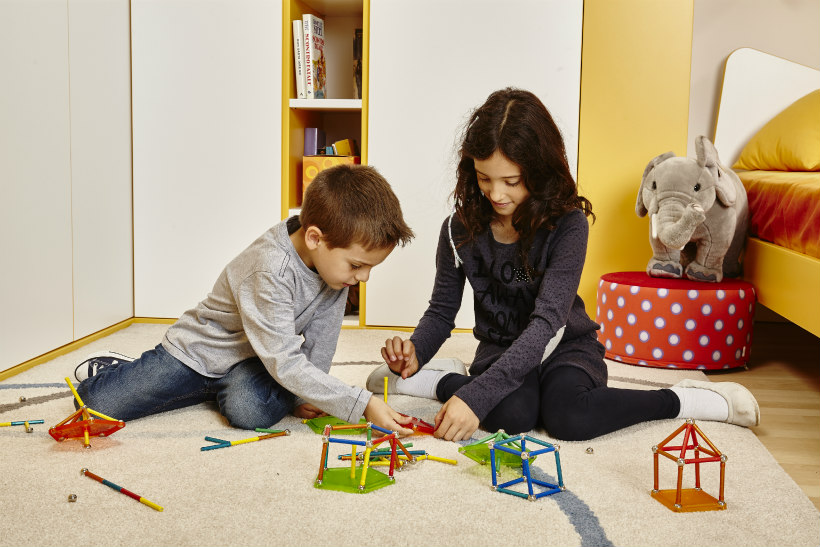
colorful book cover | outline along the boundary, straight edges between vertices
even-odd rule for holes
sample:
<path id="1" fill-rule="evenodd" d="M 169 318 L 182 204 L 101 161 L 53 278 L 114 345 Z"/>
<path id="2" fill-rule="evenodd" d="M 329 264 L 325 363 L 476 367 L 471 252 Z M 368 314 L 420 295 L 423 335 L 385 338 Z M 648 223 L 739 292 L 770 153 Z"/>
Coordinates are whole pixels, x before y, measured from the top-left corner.
<path id="1" fill-rule="evenodd" d="M 324 21 L 320 18 L 311 14 L 304 14 L 303 19 L 305 50 L 306 84 L 306 92 L 307 98 L 326 98 L 326 63 L 324 53 Z"/>
<path id="2" fill-rule="evenodd" d="M 293 20 L 292 24 L 293 34 L 294 66 L 295 81 L 296 83 L 297 98 L 302 99 L 306 98 L 305 84 L 304 49 L 303 41 L 304 37 L 302 20 Z"/>
<path id="3" fill-rule="evenodd" d="M 354 33 L 353 52 L 353 83 L 354 99 L 362 99 L 362 70 L 363 48 L 363 29 L 355 29 Z"/>

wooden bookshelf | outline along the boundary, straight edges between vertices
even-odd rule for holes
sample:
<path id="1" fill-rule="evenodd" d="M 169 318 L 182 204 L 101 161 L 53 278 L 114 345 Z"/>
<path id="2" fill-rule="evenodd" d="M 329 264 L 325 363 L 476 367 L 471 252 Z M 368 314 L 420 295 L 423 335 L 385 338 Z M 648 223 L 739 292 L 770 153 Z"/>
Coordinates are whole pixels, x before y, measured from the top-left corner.
<path id="1" fill-rule="evenodd" d="M 369 22 L 370 0 L 284 0 L 283 5 L 282 34 L 283 43 L 282 84 L 282 137 L 281 218 L 286 218 L 300 210 L 302 190 L 302 166 L 304 127 L 318 127 L 324 130 L 327 144 L 346 138 L 354 138 L 359 147 L 362 165 L 367 163 L 367 125 Z M 317 15 L 325 21 L 325 53 L 327 73 L 327 99 L 298 99 L 296 90 L 293 49 L 292 21 L 307 13 Z M 362 79 L 362 99 L 355 98 L 353 82 L 353 50 L 354 30 L 361 27 L 363 35 Z M 357 317 L 347 317 L 345 326 L 364 326 L 364 317 L 362 313 Z M 364 310 L 364 284 L 361 285 L 359 310 Z"/>

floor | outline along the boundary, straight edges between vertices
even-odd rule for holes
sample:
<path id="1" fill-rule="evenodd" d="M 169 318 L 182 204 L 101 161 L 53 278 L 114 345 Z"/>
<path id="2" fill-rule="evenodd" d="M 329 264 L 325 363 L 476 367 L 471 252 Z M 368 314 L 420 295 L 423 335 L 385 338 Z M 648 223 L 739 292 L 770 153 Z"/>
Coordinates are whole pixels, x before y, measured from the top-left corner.
<path id="1" fill-rule="evenodd" d="M 735 381 L 747 387 L 755 394 L 761 409 L 761 425 L 752 429 L 781 466 L 803 490 L 820 511 L 820 418 L 820 339 L 793 324 L 785 322 L 755 322 L 749 368 L 710 374 L 711 381 Z"/>

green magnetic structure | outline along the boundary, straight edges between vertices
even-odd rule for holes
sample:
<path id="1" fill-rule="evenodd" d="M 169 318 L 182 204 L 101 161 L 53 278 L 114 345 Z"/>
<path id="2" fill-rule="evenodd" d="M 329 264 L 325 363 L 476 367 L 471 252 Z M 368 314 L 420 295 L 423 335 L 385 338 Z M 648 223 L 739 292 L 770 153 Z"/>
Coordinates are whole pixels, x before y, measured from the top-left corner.
<path id="1" fill-rule="evenodd" d="M 502 429 L 497 432 L 470 444 L 459 448 L 459 452 L 482 465 L 489 464 L 491 460 L 490 447 L 490 443 L 500 443 L 512 437 L 507 434 Z M 495 460 L 496 472 L 498 472 L 501 466 L 512 467 L 521 467 L 522 461 L 520 457 L 507 452 L 495 453 Z M 512 441 L 511 446 L 518 450 L 522 450 L 519 441 Z M 536 457 L 532 457 L 530 461 L 534 461 Z"/>
<path id="2" fill-rule="evenodd" d="M 328 415 L 321 417 L 304 420 L 301 421 L 310 427 L 316 434 L 322 434 L 325 428 L 325 426 L 330 425 L 334 427 L 339 426 L 345 426 L 354 425 L 350 423 L 333 416 Z M 359 422 L 362 428 L 358 428 L 342 430 L 337 431 L 337 434 L 352 435 L 361 434 L 365 432 L 367 425 L 367 421 L 362 417 Z"/>

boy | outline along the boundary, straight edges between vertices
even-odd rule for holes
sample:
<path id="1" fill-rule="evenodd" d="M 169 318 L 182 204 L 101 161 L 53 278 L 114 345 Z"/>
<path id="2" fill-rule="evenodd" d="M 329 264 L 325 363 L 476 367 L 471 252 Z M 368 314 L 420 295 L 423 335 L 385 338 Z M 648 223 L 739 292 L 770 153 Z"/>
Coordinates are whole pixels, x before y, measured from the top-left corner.
<path id="1" fill-rule="evenodd" d="M 405 224 L 399 203 L 386 180 L 372 166 L 344 165 L 322 171 L 307 189 L 301 213 L 272 227 L 225 267 L 208 296 L 171 326 L 160 344 L 134 361 L 117 354 L 91 357 L 77 367 L 78 391 L 85 403 L 99 412 L 126 421 L 207 401 L 216 401 L 220 412 L 232 426 L 247 429 L 270 427 L 291 412 L 302 419 L 328 414 L 356 424 L 362 415 L 376 425 L 408 435 L 413 430 L 401 427 L 409 421 L 365 389 L 350 386 L 328 374 L 341 327 L 349 286 L 368 280 L 371 269 L 385 260 L 396 245 L 407 245 L 414 232 Z"/>

